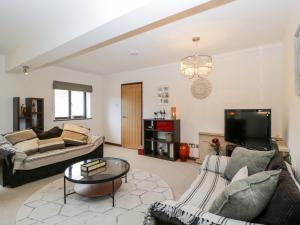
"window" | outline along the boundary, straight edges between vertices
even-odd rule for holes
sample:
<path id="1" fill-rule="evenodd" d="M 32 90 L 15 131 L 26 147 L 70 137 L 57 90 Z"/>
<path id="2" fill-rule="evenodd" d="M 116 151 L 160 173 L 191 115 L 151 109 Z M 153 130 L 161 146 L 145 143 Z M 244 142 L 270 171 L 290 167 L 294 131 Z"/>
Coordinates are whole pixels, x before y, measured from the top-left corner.
<path id="1" fill-rule="evenodd" d="M 86 92 L 86 114 L 87 118 L 91 118 L 91 94 L 90 92 Z"/>
<path id="2" fill-rule="evenodd" d="M 71 91 L 71 113 L 73 117 L 84 117 L 85 115 L 85 103 L 84 97 L 85 93 L 84 92 L 76 91 Z"/>
<path id="3" fill-rule="evenodd" d="M 65 90 L 55 90 L 55 118 L 68 118 L 69 116 L 69 91 Z"/>
<path id="4" fill-rule="evenodd" d="M 53 85 L 55 98 L 55 119 L 60 120 L 84 119 L 88 119 L 91 118 L 91 94 L 92 90 L 91 86 L 81 85 L 62 82 L 54 81 Z"/>

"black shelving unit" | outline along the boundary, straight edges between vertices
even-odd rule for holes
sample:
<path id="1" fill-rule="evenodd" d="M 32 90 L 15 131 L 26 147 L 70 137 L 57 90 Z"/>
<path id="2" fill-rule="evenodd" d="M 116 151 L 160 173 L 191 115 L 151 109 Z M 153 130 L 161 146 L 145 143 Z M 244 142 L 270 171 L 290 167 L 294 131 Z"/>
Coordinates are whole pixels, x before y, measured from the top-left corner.
<path id="1" fill-rule="evenodd" d="M 21 102 L 20 97 L 14 97 L 13 100 L 13 131 L 17 131 L 25 129 L 36 128 L 42 131 L 44 130 L 44 99 L 42 98 L 25 98 L 24 106 L 26 107 L 26 111 L 25 116 L 20 110 L 21 106 Z"/>
<path id="2" fill-rule="evenodd" d="M 178 155 L 180 143 L 180 120 L 170 120 L 148 119 L 144 119 L 143 127 L 144 129 L 144 155 L 157 158 L 174 161 L 178 159 Z M 164 124 L 166 126 L 160 126 Z"/>

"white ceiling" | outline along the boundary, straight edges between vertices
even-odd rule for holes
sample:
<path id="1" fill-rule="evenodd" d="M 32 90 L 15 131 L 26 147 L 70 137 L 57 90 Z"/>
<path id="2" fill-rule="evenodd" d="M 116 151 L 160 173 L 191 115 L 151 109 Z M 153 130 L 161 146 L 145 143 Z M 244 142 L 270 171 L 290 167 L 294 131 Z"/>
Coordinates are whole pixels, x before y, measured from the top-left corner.
<path id="1" fill-rule="evenodd" d="M 67 68 L 103 75 L 160 65 L 178 61 L 183 57 L 191 54 L 193 50 L 193 45 L 190 39 L 194 36 L 200 36 L 201 38 L 199 45 L 200 52 L 212 55 L 251 47 L 281 41 L 290 10 L 294 0 L 238 0 L 226 5 L 206 11 L 201 13 L 141 34 L 105 47 L 101 48 L 80 56 L 58 63 L 58 65 Z M 134 51 L 138 52 L 137 57 L 129 54 Z"/>
<path id="2" fill-rule="evenodd" d="M 37 45 L 41 43 L 47 45 L 50 43 L 57 43 L 61 44 L 60 41 L 68 41 L 77 36 L 87 32 L 128 12 L 144 5 L 150 1 L 150 0 L 99 0 L 50 0 L 0 0 L 0 54 L 6 54 L 17 51 L 20 48 L 28 47 L 35 48 L 34 43 Z"/>

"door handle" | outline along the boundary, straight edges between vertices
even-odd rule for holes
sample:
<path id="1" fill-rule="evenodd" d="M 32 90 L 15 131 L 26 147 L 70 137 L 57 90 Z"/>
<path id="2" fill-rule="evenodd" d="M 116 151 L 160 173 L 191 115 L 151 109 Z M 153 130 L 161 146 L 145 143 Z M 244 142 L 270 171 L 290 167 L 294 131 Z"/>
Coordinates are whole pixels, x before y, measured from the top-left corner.
<path id="1" fill-rule="evenodd" d="M 122 116 L 122 118 L 127 118 L 127 116 Z"/>

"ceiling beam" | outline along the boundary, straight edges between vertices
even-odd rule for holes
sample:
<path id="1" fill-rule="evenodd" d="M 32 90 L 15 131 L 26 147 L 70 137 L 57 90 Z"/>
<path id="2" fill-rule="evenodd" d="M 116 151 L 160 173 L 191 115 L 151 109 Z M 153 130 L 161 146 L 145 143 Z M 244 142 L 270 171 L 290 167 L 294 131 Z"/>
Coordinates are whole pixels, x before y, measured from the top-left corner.
<path id="1" fill-rule="evenodd" d="M 18 57 L 16 53 L 8 56 L 6 67 L 9 72 L 22 72 L 21 68 L 25 65 L 30 67 L 32 70 L 55 64 L 68 59 L 87 53 L 96 49 L 101 48 L 137 35 L 154 29 L 176 21 L 226 4 L 227 4 L 236 0 L 192 0 L 188 1 L 176 0 L 171 0 L 169 1 L 153 1 L 145 6 L 126 14 L 87 33 L 59 46 L 51 50 L 38 55 L 32 56 L 28 59 L 19 60 L 15 60 L 14 57 Z"/>

